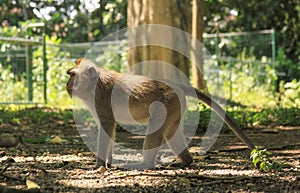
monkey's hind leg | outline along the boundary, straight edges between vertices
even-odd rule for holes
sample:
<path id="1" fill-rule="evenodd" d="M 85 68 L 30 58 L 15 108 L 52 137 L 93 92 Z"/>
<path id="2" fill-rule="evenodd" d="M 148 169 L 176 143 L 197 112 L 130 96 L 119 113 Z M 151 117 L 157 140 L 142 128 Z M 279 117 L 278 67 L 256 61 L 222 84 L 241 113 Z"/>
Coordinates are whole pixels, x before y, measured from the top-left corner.
<path id="1" fill-rule="evenodd" d="M 178 124 L 177 125 L 175 121 L 173 125 L 170 125 L 174 128 L 167 128 L 169 129 L 165 131 L 168 132 L 164 135 L 165 139 L 165 140 L 170 148 L 172 149 L 173 153 L 179 157 L 181 161 L 181 163 L 174 163 L 170 164 L 171 166 L 178 167 L 184 167 L 189 165 L 193 162 L 193 158 L 190 153 L 188 149 L 188 144 L 187 144 L 185 136 L 183 134 L 183 128 L 181 125 L 181 123 Z M 178 127 L 177 129 L 175 128 Z"/>
<path id="2" fill-rule="evenodd" d="M 141 163 L 128 165 L 126 168 L 141 169 L 150 169 L 155 168 L 157 154 L 161 147 L 164 141 L 163 135 L 164 131 L 165 127 L 164 129 L 165 116 L 161 116 L 161 114 L 160 114 L 162 106 L 156 106 L 156 108 L 150 109 L 150 114 L 151 114 L 144 141 L 143 146 L 143 159 Z"/>
<path id="3" fill-rule="evenodd" d="M 146 169 L 151 169 L 155 168 L 156 160 L 156 159 L 158 152 L 161 148 L 162 143 L 164 142 L 163 138 L 163 134 L 162 129 L 159 129 L 153 133 L 147 134 L 146 133 L 145 139 L 143 145 L 143 158 L 142 162 L 139 163 L 126 165 L 125 168 L 132 169 L 139 169 L 137 170 Z M 148 128 L 151 127 L 151 122 L 150 121 L 147 131 L 152 130 Z"/>

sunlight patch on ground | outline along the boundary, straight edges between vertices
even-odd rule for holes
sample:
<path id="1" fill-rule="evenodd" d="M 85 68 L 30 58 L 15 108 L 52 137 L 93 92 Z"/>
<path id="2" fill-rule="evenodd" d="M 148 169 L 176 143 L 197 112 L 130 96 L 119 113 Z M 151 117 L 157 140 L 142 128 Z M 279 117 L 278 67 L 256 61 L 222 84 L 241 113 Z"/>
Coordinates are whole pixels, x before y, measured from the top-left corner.
<path id="1" fill-rule="evenodd" d="M 50 154 L 48 155 L 40 156 L 36 156 L 36 160 L 41 163 L 57 163 L 65 161 L 68 162 L 72 162 L 76 161 L 76 160 L 81 162 L 88 161 L 92 161 L 93 159 L 93 157 L 89 156 L 83 156 L 82 154 L 76 155 L 68 155 L 54 154 Z M 33 157 L 15 156 L 14 158 L 15 162 L 20 163 L 25 162 L 23 163 L 30 162 L 34 162 L 34 158 Z M 0 157 L 0 162 L 2 162 L 8 159 L 10 157 L 5 156 L 1 158 Z"/>
<path id="2" fill-rule="evenodd" d="M 290 154 L 297 155 L 297 153 L 300 157 L 300 149 L 295 149 L 293 150 L 277 150 L 276 152 L 284 154 Z"/>
<path id="3" fill-rule="evenodd" d="M 215 169 L 213 170 L 209 170 L 201 171 L 200 170 L 199 175 L 215 175 L 219 176 L 222 175 L 222 176 L 226 175 L 243 176 L 254 176 L 254 175 L 256 176 L 260 174 L 259 171 L 255 170 L 242 170 L 244 171 L 239 170 L 227 169 Z"/>

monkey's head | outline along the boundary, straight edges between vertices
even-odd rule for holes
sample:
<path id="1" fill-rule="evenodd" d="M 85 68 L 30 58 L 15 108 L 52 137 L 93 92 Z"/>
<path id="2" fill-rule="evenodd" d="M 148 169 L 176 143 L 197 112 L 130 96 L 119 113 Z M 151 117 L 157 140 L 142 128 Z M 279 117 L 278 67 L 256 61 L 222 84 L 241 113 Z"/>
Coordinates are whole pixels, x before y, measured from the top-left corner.
<path id="1" fill-rule="evenodd" d="M 93 96 L 96 87 L 97 81 L 99 77 L 96 67 L 96 65 L 91 61 L 87 59 L 82 58 L 78 58 L 80 59 L 75 60 L 75 66 L 67 71 L 67 73 L 70 77 L 66 85 L 66 89 L 70 96 L 72 97 L 76 96 L 83 99 L 87 99 L 89 97 Z"/>

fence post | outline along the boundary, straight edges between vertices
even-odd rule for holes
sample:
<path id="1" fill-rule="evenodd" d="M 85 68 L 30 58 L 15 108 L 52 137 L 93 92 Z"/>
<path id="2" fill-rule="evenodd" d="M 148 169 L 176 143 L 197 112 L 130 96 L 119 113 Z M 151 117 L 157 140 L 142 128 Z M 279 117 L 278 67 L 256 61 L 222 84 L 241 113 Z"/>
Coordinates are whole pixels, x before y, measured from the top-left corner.
<path id="1" fill-rule="evenodd" d="M 47 73 L 48 67 L 47 63 L 46 46 L 46 41 L 45 26 L 47 25 L 45 25 L 43 30 L 44 30 L 42 37 L 43 39 L 43 43 L 42 41 L 43 47 L 43 51 L 42 55 L 43 59 L 43 76 L 44 84 L 43 91 L 44 103 L 47 104 Z"/>
<path id="2" fill-rule="evenodd" d="M 218 31 L 215 37 L 215 54 L 217 58 L 219 55 L 219 34 Z"/>
<path id="3" fill-rule="evenodd" d="M 276 38 L 275 31 L 276 30 L 272 29 L 272 63 L 275 64 L 276 60 Z"/>
<path id="4" fill-rule="evenodd" d="M 232 84 L 233 86 L 232 74 L 232 70 L 234 65 L 233 61 L 229 61 L 229 100 L 232 100 L 233 91 L 233 87 Z"/>
<path id="5" fill-rule="evenodd" d="M 31 102 L 33 101 L 33 88 L 32 71 L 32 46 L 30 45 L 26 45 L 26 76 L 28 92 L 28 101 Z"/>

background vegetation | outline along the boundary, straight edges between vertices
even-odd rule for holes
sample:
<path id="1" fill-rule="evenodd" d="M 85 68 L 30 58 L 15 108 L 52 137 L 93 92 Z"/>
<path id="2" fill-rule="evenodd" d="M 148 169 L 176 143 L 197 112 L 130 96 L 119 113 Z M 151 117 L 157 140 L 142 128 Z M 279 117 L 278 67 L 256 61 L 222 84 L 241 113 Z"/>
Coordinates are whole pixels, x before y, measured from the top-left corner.
<path id="1" fill-rule="evenodd" d="M 199 146 L 205 138 L 197 134 L 189 146 L 195 162 L 187 168 L 166 167 L 162 165 L 158 170 L 126 171 L 115 168 L 106 170 L 92 170 L 95 159 L 83 142 L 76 128 L 81 125 L 73 120 L 72 102 L 65 89 L 67 79 L 66 70 L 73 65 L 74 58 L 84 56 L 86 51 L 97 41 L 118 30 L 127 27 L 128 21 L 127 8 L 131 6 L 133 12 L 141 12 L 141 7 L 151 12 L 161 11 L 156 18 L 163 21 L 166 9 L 173 7 L 178 14 L 168 14 L 183 29 L 195 32 L 191 27 L 200 25 L 192 25 L 192 20 L 203 13 L 190 4 L 193 0 L 29 0 L 0 0 L 0 141 L 3 147 L 0 147 L 0 161 L 2 165 L 0 172 L 0 191 L 13 192 L 40 192 L 36 188 L 44 192 L 167 192 L 281 192 L 291 192 L 299 190 L 299 140 L 300 110 L 300 0 L 255 0 L 251 1 L 237 0 L 196 0 L 205 4 L 204 32 L 208 34 L 217 34 L 231 32 L 250 32 L 269 29 L 274 29 L 276 33 L 276 62 L 272 61 L 270 51 L 259 53 L 255 50 L 258 43 L 265 44 L 265 40 L 247 35 L 248 40 L 237 36 L 241 44 L 222 37 L 211 35 L 212 39 L 203 39 L 212 43 L 209 51 L 213 54 L 210 65 L 214 65 L 223 70 L 213 75 L 205 73 L 210 91 L 220 89 L 216 83 L 221 78 L 226 95 L 218 97 L 227 99 L 226 110 L 242 128 L 248 128 L 246 132 L 257 147 L 265 147 L 274 151 L 274 162 L 268 162 L 266 150 L 256 150 L 251 153 L 253 164 L 273 173 L 260 173 L 248 164 L 249 155 L 236 137 L 229 133 L 222 133 L 210 151 L 205 156 L 199 155 Z M 6 101 L 23 101 L 27 99 L 26 72 L 26 46 L 2 39 L 8 38 L 12 39 L 23 38 L 40 40 L 46 34 L 48 70 L 47 74 L 48 104 L 43 104 L 43 51 L 41 45 L 33 46 L 33 79 L 34 103 L 29 105 L 6 105 Z M 193 127 L 200 109 L 199 132 L 206 131 L 212 114 L 211 109 L 197 102 L 189 104 L 184 123 L 187 132 Z M 102 55 L 98 59 L 111 62 L 104 67 L 121 71 L 127 67 L 129 52 L 116 53 L 115 45 L 102 45 L 97 48 L 97 55 Z M 133 149 L 142 147 L 142 136 L 128 136 L 129 132 L 118 132 L 116 142 L 125 146 L 125 150 L 120 157 L 116 156 L 118 162 L 136 160 Z M 91 118 L 85 113 L 81 118 L 86 118 L 83 124 L 84 130 L 92 130 L 97 128 Z M 144 21 L 139 17 L 147 11 L 134 15 L 137 22 Z M 45 27 L 29 27 L 40 22 L 44 23 Z M 250 50 L 244 49 L 244 43 L 251 44 Z M 282 162 L 289 167 L 283 168 L 284 164 L 274 164 Z M 214 52 L 219 48 L 220 53 Z M 227 132 L 229 128 L 221 131 Z M 120 150 L 119 144 L 116 149 Z"/>
<path id="2" fill-rule="evenodd" d="M 259 84 L 261 77 L 247 74 L 244 67 L 232 71 L 232 82 L 243 83 L 239 85 L 233 84 L 234 102 L 239 105 L 258 109 L 269 108 L 298 108 L 300 104 L 299 100 L 300 96 L 300 65 L 299 58 L 300 48 L 299 44 L 300 40 L 300 5 L 299 0 L 257 1 L 246 2 L 229 0 L 220 0 L 216 1 L 206 0 L 205 15 L 205 33 L 213 33 L 239 31 L 250 31 L 268 29 L 276 29 L 276 65 L 266 69 L 263 83 Z M 44 31 L 40 28 L 27 28 L 29 23 L 46 22 L 45 32 L 47 36 L 47 44 L 58 45 L 64 43 L 74 43 L 96 41 L 115 31 L 126 27 L 127 19 L 127 0 L 103 0 L 89 4 L 79 0 L 69 1 L 14 1 L 2 0 L 0 7 L 1 13 L 0 18 L 1 22 L 0 35 L 8 37 L 40 37 Z M 64 72 L 71 66 L 71 61 L 64 61 L 56 59 L 68 56 L 71 52 L 58 52 L 56 46 L 48 46 L 47 53 L 49 69 L 48 74 L 49 83 L 48 90 L 50 105 L 59 106 L 72 103 L 67 96 L 64 87 L 67 77 Z M 2 93 L 16 93 L 11 100 L 18 100 L 25 97 L 19 93 L 26 93 L 25 80 L 20 78 L 25 74 L 18 74 L 13 70 L 14 65 L 8 56 L 6 64 L 1 64 L 0 89 Z M 34 97 L 39 101 L 42 97 L 41 73 L 42 69 L 41 48 L 37 48 L 34 53 Z M 1 44 L 1 51 L 4 55 L 10 46 L 19 46 L 13 45 Z M 276 76 L 277 71 L 284 72 L 286 76 Z M 224 79 L 224 85 L 228 88 L 229 80 Z M 219 67 L 225 70 L 229 69 L 227 65 Z"/>

